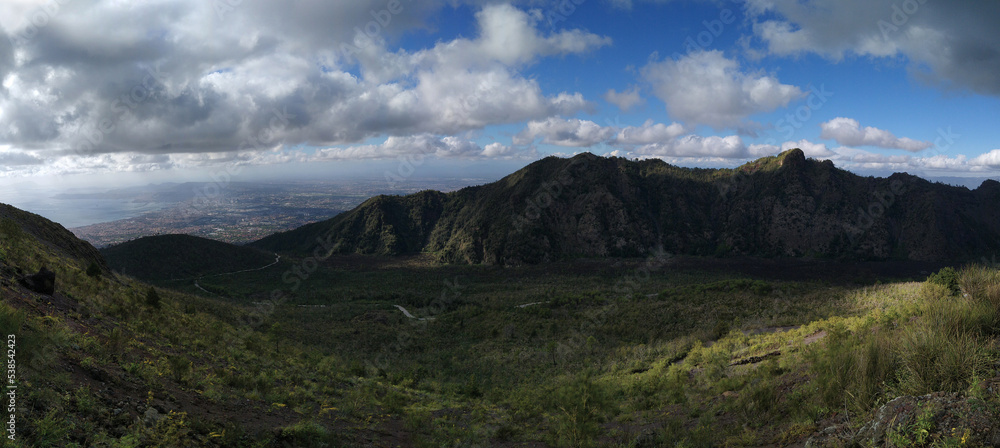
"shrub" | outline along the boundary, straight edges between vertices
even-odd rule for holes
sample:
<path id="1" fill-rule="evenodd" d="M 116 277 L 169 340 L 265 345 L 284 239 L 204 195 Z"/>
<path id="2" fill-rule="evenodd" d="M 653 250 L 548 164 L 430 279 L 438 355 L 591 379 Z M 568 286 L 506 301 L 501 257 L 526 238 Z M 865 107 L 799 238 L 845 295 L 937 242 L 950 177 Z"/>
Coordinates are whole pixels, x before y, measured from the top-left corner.
<path id="1" fill-rule="evenodd" d="M 603 387 L 592 381 L 589 371 L 579 375 L 558 387 L 553 395 L 551 404 L 555 420 L 553 427 L 556 444 L 560 446 L 582 447 L 591 446 L 601 431 L 599 424 L 604 418 L 612 403 Z"/>
<path id="2" fill-rule="evenodd" d="M 1000 270 L 984 266 L 977 265 L 967 267 L 961 270 L 958 274 L 958 284 L 962 291 L 970 295 L 974 300 L 987 303 L 1000 310 Z"/>
<path id="3" fill-rule="evenodd" d="M 742 390 L 737 400 L 736 406 L 739 417 L 743 420 L 744 424 L 752 428 L 762 427 L 773 420 L 772 415 L 778 405 L 778 397 L 775 384 L 773 380 L 756 378 L 752 383 Z"/>
<path id="4" fill-rule="evenodd" d="M 124 347 L 126 340 L 124 335 L 120 327 L 115 327 L 109 332 L 108 337 L 108 344 L 107 348 L 113 356 L 118 356 Z"/>
<path id="5" fill-rule="evenodd" d="M 975 278 L 976 272 L 956 272 L 952 269 L 944 269 L 928 280 L 920 289 L 919 312 L 915 319 L 889 323 L 880 327 L 861 327 L 851 334 L 842 327 L 830 328 L 826 347 L 809 348 L 807 352 L 824 402 L 832 408 L 849 404 L 854 411 L 867 412 L 888 395 L 921 395 L 936 391 L 959 392 L 967 390 L 976 379 L 990 372 L 996 356 L 987 341 L 996 331 L 999 313 L 987 300 L 979 300 L 976 294 L 970 293 L 970 297 L 954 297 L 952 287 L 962 281 L 964 290 L 986 291 L 998 282 L 991 277 L 988 281 Z"/>
<path id="6" fill-rule="evenodd" d="M 958 274 L 953 267 L 946 267 L 928 277 L 927 281 L 931 283 L 938 284 L 947 287 L 953 294 L 957 294 L 960 292 L 958 280 Z"/>
<path id="7" fill-rule="evenodd" d="M 67 424 L 66 420 L 61 416 L 61 412 L 56 409 L 51 409 L 45 416 L 45 417 L 34 422 L 34 430 L 32 435 L 34 440 L 34 446 L 39 447 L 46 447 L 65 446 L 70 428 Z"/>
<path id="8" fill-rule="evenodd" d="M 302 421 L 293 425 L 286 427 L 281 430 L 279 442 L 291 443 L 295 446 L 309 447 L 316 446 L 330 446 L 328 442 L 334 442 L 329 431 L 323 426 L 317 423 L 309 421 Z"/>
<path id="9" fill-rule="evenodd" d="M 901 381 L 900 386 L 901 392 L 910 395 L 921 395 L 937 391 L 958 392 L 966 390 L 976 376 L 988 372 L 992 362 L 988 347 L 971 334 L 951 335 L 941 329 L 922 325 L 907 329 L 904 334 L 900 345 Z"/>
<path id="10" fill-rule="evenodd" d="M 185 357 L 180 355 L 169 356 L 168 361 L 175 381 L 179 382 L 183 381 L 185 377 L 191 370 L 191 361 Z"/>
<path id="11" fill-rule="evenodd" d="M 91 262 L 86 271 L 86 275 L 90 277 L 99 279 L 101 276 L 101 270 L 99 266 L 95 262 Z"/>
<path id="12" fill-rule="evenodd" d="M 19 262 L 25 255 L 25 250 L 22 243 L 24 239 L 24 232 L 16 222 L 10 219 L 5 218 L 0 220 L 0 243 L 6 243 L 8 250 L 0 250 L 0 255 L 12 262 Z M 3 249 L 3 244 L 0 244 L 0 249 Z"/>
<path id="13" fill-rule="evenodd" d="M 146 295 L 145 299 L 145 303 L 149 306 L 153 308 L 159 309 L 160 307 L 161 298 L 153 287 L 150 287 Z"/>
<path id="14" fill-rule="evenodd" d="M 819 347 L 811 348 L 806 352 L 813 371 L 816 375 L 821 397 L 825 404 L 832 408 L 838 408 L 848 405 L 856 411 L 865 412 L 871 409 L 878 401 L 886 386 L 893 381 L 898 367 L 898 359 L 893 348 L 893 338 L 881 331 L 867 336 L 852 335 L 842 325 L 829 329 L 826 348 Z"/>
<path id="15" fill-rule="evenodd" d="M 0 303 L 0 334 L 4 335 L 13 334 L 17 335 L 17 337 L 21 337 L 20 329 L 27 319 L 25 312 L 14 308 L 4 303 Z"/>
<path id="16" fill-rule="evenodd" d="M 24 237 L 24 233 L 20 226 L 12 219 L 4 218 L 0 220 L 0 236 L 8 240 L 12 243 L 17 243 Z"/>

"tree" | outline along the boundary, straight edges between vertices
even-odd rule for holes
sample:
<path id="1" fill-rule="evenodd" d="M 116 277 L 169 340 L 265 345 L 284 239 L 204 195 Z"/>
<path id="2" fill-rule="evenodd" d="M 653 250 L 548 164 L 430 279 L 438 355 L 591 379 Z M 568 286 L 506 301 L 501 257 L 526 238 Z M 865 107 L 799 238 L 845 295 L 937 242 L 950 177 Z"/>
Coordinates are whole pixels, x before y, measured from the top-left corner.
<path id="1" fill-rule="evenodd" d="M 99 266 L 98 266 L 96 262 L 91 262 L 86 270 L 86 274 L 90 277 L 100 279 L 101 275 L 101 270 Z"/>
<path id="2" fill-rule="evenodd" d="M 274 342 L 275 352 L 278 352 L 280 339 L 281 338 L 280 334 L 284 329 L 280 323 L 275 323 L 270 326 L 268 333 L 269 332 Z"/>
<path id="3" fill-rule="evenodd" d="M 554 392 L 551 398 L 550 406 L 553 412 L 554 421 L 553 428 L 556 445 L 576 448 L 593 446 L 594 442 L 601 432 L 600 424 L 614 405 L 607 391 L 600 385 L 593 381 L 591 372 L 586 371 L 579 374 L 560 385 Z"/>
<path id="4" fill-rule="evenodd" d="M 150 287 L 146 295 L 145 301 L 147 305 L 153 308 L 159 309 L 160 307 L 161 298 L 153 287 Z"/>

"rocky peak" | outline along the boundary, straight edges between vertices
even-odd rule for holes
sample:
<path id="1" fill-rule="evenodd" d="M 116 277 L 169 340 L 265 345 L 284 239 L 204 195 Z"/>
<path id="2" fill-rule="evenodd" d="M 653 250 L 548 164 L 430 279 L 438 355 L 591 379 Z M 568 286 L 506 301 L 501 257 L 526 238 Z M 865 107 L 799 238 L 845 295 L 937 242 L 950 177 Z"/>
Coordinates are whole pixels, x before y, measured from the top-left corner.
<path id="1" fill-rule="evenodd" d="M 798 148 L 793 148 L 779 155 L 781 159 L 780 167 L 781 166 L 791 170 L 799 170 L 805 168 L 806 164 L 806 158 L 804 152 Z"/>

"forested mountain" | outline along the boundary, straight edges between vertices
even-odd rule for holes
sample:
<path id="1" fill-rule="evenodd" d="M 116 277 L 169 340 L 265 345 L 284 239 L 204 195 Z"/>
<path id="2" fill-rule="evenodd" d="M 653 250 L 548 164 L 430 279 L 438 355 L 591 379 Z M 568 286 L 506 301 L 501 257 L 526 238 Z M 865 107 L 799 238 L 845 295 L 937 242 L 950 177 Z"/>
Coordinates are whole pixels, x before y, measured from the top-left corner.
<path id="1" fill-rule="evenodd" d="M 932 183 L 911 175 L 897 173 L 887 178 L 862 177 L 835 167 L 832 162 L 806 159 L 802 150 L 793 149 L 776 156 L 762 158 L 733 169 L 695 169 L 675 167 L 659 160 L 636 161 L 582 154 L 569 159 L 550 157 L 532 164 L 496 182 L 446 194 L 430 191 L 402 197 L 378 196 L 334 218 L 264 238 L 250 245 L 266 250 L 305 254 L 329 252 L 390 255 L 423 252 L 435 254 L 441 261 L 514 265 L 577 257 L 640 256 L 658 248 L 677 254 L 726 256 L 809 257 L 868 260 L 901 259 L 928 261 L 961 260 L 989 255 L 1000 247 L 1000 216 L 993 210 L 1000 201 L 1000 183 L 988 180 L 975 190 Z"/>

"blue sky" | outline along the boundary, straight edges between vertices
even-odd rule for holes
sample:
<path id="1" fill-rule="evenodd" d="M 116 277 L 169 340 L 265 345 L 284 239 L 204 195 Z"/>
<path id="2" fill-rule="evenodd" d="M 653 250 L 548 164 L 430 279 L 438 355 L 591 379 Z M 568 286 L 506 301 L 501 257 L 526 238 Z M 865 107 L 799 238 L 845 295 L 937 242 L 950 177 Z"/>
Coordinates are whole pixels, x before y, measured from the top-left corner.
<path id="1" fill-rule="evenodd" d="M 996 177 L 1000 168 L 1000 139 L 993 124 L 1000 111 L 1000 34 L 1000 4 L 973 2 L 837 0 L 654 1 L 638 0 L 535 0 L 510 2 L 378 0 L 349 2 L 234 0 L 63 1 L 9 0 L 0 9 L 0 139 L 0 185 L 122 183 L 203 180 L 221 172 L 237 172 L 245 182 L 258 178 L 397 174 L 401 177 L 461 176 L 466 166 L 498 177 L 541 157 L 589 152 L 635 158 L 657 158 L 684 166 L 728 167 L 794 147 L 858 173 L 882 175 L 901 170 L 929 178 L 951 176 Z"/>

